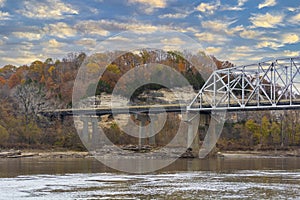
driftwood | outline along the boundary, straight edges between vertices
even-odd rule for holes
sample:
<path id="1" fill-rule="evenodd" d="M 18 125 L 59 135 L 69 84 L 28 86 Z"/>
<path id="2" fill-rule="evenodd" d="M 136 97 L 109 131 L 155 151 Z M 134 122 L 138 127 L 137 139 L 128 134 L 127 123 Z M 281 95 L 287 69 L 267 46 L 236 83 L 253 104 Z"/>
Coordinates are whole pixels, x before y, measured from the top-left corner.
<path id="1" fill-rule="evenodd" d="M 4 152 L 0 152 L 0 158 L 17 158 L 30 157 L 37 156 L 40 154 L 36 153 L 23 153 L 19 150 L 9 150 L 11 151 Z"/>
<path id="2" fill-rule="evenodd" d="M 21 151 L 17 150 L 18 151 L 10 150 L 12 151 L 4 152 L 0 152 L 0 158 L 6 158 L 10 156 L 14 156 L 21 155 Z"/>
<path id="3" fill-rule="evenodd" d="M 143 146 L 139 147 L 140 146 L 132 145 L 128 145 L 121 148 L 124 150 L 138 152 L 147 152 L 151 150 L 153 148 L 150 146 L 145 146 L 147 145 Z"/>
<path id="4" fill-rule="evenodd" d="M 40 154 L 36 153 L 27 153 L 18 155 L 7 156 L 7 158 L 17 158 L 30 157 L 37 156 Z"/>

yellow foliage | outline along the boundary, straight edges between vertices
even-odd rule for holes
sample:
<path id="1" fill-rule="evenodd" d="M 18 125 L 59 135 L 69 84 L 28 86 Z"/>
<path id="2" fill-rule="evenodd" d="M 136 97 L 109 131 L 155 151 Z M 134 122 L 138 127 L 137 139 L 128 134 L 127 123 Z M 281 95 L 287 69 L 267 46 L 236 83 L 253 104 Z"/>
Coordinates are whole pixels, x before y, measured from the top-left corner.
<path id="1" fill-rule="evenodd" d="M 0 125 L 0 144 L 6 142 L 9 137 L 9 134 L 5 127 L 4 127 Z"/>
<path id="2" fill-rule="evenodd" d="M 55 66 L 52 65 L 48 70 L 49 74 L 52 76 L 53 71 L 55 70 Z"/>
<path id="3" fill-rule="evenodd" d="M 94 73 L 98 72 L 99 68 L 100 68 L 98 64 L 91 62 L 92 63 L 88 63 L 86 66 L 88 74 L 89 73 Z"/>
<path id="4" fill-rule="evenodd" d="M 109 64 L 111 65 L 108 65 L 106 69 L 111 72 L 115 73 L 116 74 L 120 74 L 121 72 L 118 66 L 114 64 Z"/>
<path id="5" fill-rule="evenodd" d="M 21 79 L 21 83 L 22 85 L 26 83 L 26 79 L 22 78 L 24 79 Z"/>

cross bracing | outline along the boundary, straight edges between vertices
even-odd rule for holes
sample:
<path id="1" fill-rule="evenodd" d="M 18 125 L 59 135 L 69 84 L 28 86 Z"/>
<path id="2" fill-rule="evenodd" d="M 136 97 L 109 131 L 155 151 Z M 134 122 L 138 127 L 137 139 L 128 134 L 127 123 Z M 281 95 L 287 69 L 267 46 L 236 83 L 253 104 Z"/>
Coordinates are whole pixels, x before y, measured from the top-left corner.
<path id="1" fill-rule="evenodd" d="M 279 59 L 243 66 L 239 66 L 217 70 L 213 72 L 195 98 L 187 108 L 188 111 L 198 111 L 229 110 L 263 109 L 271 109 L 300 108 L 300 57 L 295 58 Z"/>

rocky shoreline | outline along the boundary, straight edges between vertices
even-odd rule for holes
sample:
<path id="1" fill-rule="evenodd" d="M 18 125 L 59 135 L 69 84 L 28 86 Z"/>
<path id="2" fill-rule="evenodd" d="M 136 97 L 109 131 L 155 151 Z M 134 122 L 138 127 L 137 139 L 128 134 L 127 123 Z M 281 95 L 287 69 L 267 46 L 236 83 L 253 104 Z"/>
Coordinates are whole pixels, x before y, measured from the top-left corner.
<path id="1" fill-rule="evenodd" d="M 92 153 L 83 151 L 57 150 L 53 150 L 49 151 L 43 150 L 2 150 L 0 153 L 0 159 L 6 158 L 6 159 L 29 158 L 68 158 L 90 158 L 95 156 Z M 300 157 L 300 148 L 296 150 L 282 151 L 230 151 L 218 152 L 213 156 L 209 157 L 230 158 L 248 158 L 271 157 Z M 140 156 L 145 152 L 143 151 L 139 152 L 135 147 L 133 151 L 132 149 L 125 148 L 131 156 L 139 155 Z M 177 157 L 186 158 L 194 158 L 189 156 L 179 156 Z M 115 155 L 119 152 L 112 152 L 108 154 Z M 147 149 L 146 153 L 153 150 L 155 149 Z M 182 154 L 185 155 L 186 153 Z M 144 150 L 144 148 L 141 149 Z"/>

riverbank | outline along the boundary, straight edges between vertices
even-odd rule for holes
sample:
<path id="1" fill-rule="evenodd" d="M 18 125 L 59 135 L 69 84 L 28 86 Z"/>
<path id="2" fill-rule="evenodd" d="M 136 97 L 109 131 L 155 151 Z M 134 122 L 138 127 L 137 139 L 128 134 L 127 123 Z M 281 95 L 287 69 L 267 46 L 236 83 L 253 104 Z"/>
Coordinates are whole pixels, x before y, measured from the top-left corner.
<path id="1" fill-rule="evenodd" d="M 36 158 L 80 158 L 91 157 L 91 154 L 88 152 L 81 151 L 83 152 L 78 151 L 62 150 L 55 150 L 51 151 L 41 150 L 36 150 L 28 149 L 26 150 L 11 150 L 1 151 L 0 154 L 0 159 L 3 158 L 9 158 L 13 159 L 18 158 L 23 158 L 27 157 Z"/>
<path id="2" fill-rule="evenodd" d="M 44 150 L 38 150 L 27 149 L 23 150 L 4 150 L 0 151 L 0 159 L 3 158 L 8 158 L 12 159 L 29 157 L 34 158 L 80 158 L 93 157 L 93 154 L 89 152 L 85 151 L 74 151 L 62 149 Z M 226 158 L 240 158 L 263 157 L 300 157 L 300 148 L 298 149 L 290 150 L 282 151 L 284 150 L 276 151 L 278 150 L 270 151 L 226 151 L 218 152 L 214 155 L 217 157 Z M 141 155 L 141 152 L 136 152 L 140 155 Z M 132 152 L 132 155 L 134 155 L 134 152 Z"/>
<path id="3" fill-rule="evenodd" d="M 284 150 L 278 151 L 276 150 L 272 151 L 230 151 L 218 152 L 217 155 L 218 157 L 233 158 L 243 158 L 268 157 L 300 157 L 300 148 L 295 150 L 290 150 L 282 151 Z"/>

